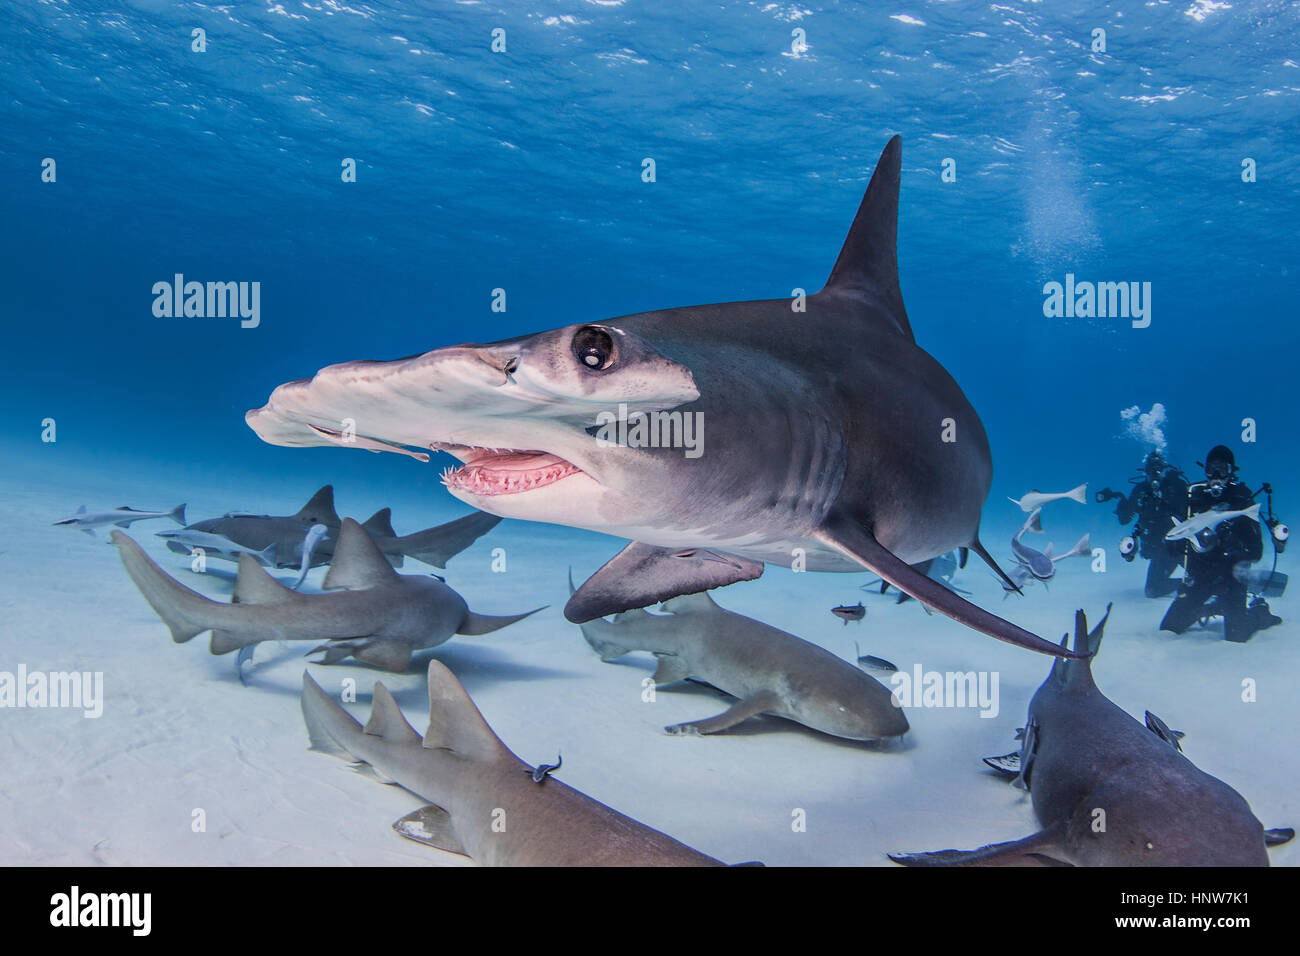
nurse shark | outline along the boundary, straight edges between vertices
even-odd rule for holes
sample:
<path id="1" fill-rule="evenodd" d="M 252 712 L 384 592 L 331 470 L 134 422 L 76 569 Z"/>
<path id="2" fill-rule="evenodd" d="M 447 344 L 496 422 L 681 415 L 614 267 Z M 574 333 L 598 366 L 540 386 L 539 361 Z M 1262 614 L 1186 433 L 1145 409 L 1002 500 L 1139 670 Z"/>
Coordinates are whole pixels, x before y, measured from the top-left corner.
<path id="1" fill-rule="evenodd" d="M 895 135 L 883 152 L 825 288 L 805 298 L 707 304 L 589 322 L 489 344 L 456 345 L 393 361 L 350 361 L 275 388 L 265 406 L 247 412 L 247 423 L 264 441 L 289 447 L 339 444 L 424 457 L 424 450 L 448 452 L 463 463 L 442 478 L 452 495 L 490 514 L 595 530 L 633 542 L 579 587 L 564 610 L 574 624 L 760 576 L 766 563 L 812 571 L 859 572 L 866 568 L 927 605 L 987 635 L 1047 654 L 1062 655 L 1059 647 L 975 605 L 910 566 L 957 548 L 970 548 L 1007 580 L 979 540 L 980 515 L 993 475 L 988 441 L 979 417 L 947 370 L 916 344 L 898 283 L 896 246 L 902 141 Z M 687 422 L 696 424 L 695 442 L 684 442 Z"/>

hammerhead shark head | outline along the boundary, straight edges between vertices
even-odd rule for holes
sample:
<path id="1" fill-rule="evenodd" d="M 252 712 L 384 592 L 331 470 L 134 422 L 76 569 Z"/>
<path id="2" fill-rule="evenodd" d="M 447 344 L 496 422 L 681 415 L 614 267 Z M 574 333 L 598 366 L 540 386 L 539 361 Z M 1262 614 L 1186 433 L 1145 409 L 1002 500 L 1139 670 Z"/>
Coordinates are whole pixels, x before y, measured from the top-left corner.
<path id="1" fill-rule="evenodd" d="M 489 344 L 456 345 L 389 362 L 350 361 L 276 388 L 265 406 L 246 413 L 247 423 L 263 440 L 285 446 L 337 445 L 346 423 L 351 446 L 427 457 L 424 450 L 446 451 L 464 463 L 443 477 L 454 497 L 493 514 L 600 531 L 633 541 L 571 596 L 564 615 L 575 623 L 760 576 L 765 562 L 810 571 L 859 572 L 865 568 L 937 610 L 993 637 L 1047 654 L 1063 653 L 1053 644 L 973 604 L 910 566 L 957 548 L 969 548 L 1002 574 L 979 540 L 980 515 L 993 475 L 988 441 L 979 417 L 948 372 L 916 344 L 898 283 L 896 243 L 902 140 L 894 136 L 882 154 L 825 288 L 804 298 L 698 305 L 585 323 Z"/>
<path id="2" fill-rule="evenodd" d="M 268 640 L 323 640 L 321 663 L 330 664 L 350 657 L 396 673 L 406 669 L 414 650 L 439 646 L 455 634 L 482 635 L 506 626 L 541 610 L 507 616 L 480 615 L 469 610 L 463 598 L 434 575 L 398 575 L 358 523 L 347 517 L 342 524 L 333 560 L 323 583 L 326 594 L 300 594 L 278 583 L 247 553 L 241 554 L 232 604 L 213 601 L 182 585 L 159 568 L 135 541 L 118 530 L 110 534 L 135 585 L 170 629 L 174 642 L 183 643 L 211 629 L 210 650 L 216 656 Z"/>
<path id="3" fill-rule="evenodd" d="M 428 666 L 429 726 L 423 737 L 408 723 L 391 694 L 382 683 L 375 683 L 371 715 L 364 727 L 304 672 L 301 706 L 313 749 L 370 766 L 381 780 L 397 784 L 430 803 L 398 820 L 393 827 L 399 834 L 428 846 L 469 857 L 482 866 L 720 866 L 720 862 L 571 788 L 518 759 L 494 733 L 451 671 L 434 659 Z"/>
<path id="4" fill-rule="evenodd" d="M 1083 610 L 1076 613 L 1075 648 L 1089 657 L 1057 661 L 1031 700 L 1019 761 L 1020 778 L 1028 788 L 1041 830 L 1023 839 L 967 851 L 948 850 L 890 857 L 896 862 L 916 866 L 984 866 L 1056 865 L 1097 866 L 1268 866 L 1266 847 L 1288 840 L 1294 832 L 1284 829 L 1266 831 L 1243 797 L 1229 785 L 1197 768 L 1168 738 L 1147 728 L 1107 698 L 1097 687 L 1091 669 L 1111 609 L 1090 633 Z"/>
<path id="5" fill-rule="evenodd" d="M 327 485 L 320 488 L 296 514 L 287 516 L 236 514 L 201 521 L 187 527 L 184 531 L 219 535 L 251 551 L 263 553 L 272 545 L 276 566 L 283 568 L 298 568 L 304 557 L 304 543 L 311 528 L 318 523 L 326 527 L 325 537 L 316 539 L 309 559 L 312 567 L 330 563 L 342 522 L 335 509 L 333 486 Z M 406 556 L 442 568 L 449 559 L 467 548 L 502 520 L 498 516 L 477 512 L 436 527 L 398 537 L 391 524 L 391 509 L 383 508 L 361 525 L 394 567 L 402 567 Z M 182 553 L 190 553 L 183 533 L 176 533 L 168 544 L 169 549 Z M 212 556 L 236 558 L 229 548 L 212 551 Z"/>

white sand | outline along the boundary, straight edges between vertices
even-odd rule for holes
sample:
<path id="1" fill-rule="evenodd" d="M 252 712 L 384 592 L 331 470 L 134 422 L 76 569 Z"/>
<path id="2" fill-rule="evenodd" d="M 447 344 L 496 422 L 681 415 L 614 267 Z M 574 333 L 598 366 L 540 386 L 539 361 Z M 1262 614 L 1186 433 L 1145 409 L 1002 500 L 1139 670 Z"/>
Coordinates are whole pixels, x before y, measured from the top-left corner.
<path id="1" fill-rule="evenodd" d="M 725 861 L 761 860 L 771 865 L 889 865 L 887 851 L 970 847 L 1026 835 L 1037 828 L 1026 796 L 984 768 L 980 758 L 1014 750 L 1013 734 L 1051 661 L 857 588 L 868 575 L 798 574 L 770 567 L 761 580 L 714 592 L 718 602 L 853 658 L 854 643 L 907 669 L 998 671 L 1001 713 L 985 720 L 973 709 L 912 708 L 906 744 L 881 747 L 844 742 L 768 717 L 712 738 L 670 738 L 663 725 L 721 712 L 727 703 L 705 688 L 661 689 L 655 704 L 642 703 L 640 682 L 653 668 L 649 654 L 603 665 L 562 615 L 568 564 L 580 581 L 622 546 L 616 539 L 507 520 L 450 564 L 447 579 L 477 611 L 500 614 L 551 605 L 535 617 L 486 637 L 458 637 L 433 652 L 453 669 L 506 745 L 530 763 L 551 762 L 563 751 L 562 780 L 611 806 Z M 308 751 L 297 699 L 307 644 L 263 645 L 243 687 L 231 656 L 211 657 L 205 636 L 178 646 L 129 580 L 102 530 L 96 539 L 49 524 L 78 506 L 164 508 L 187 500 L 191 521 L 236 510 L 291 514 L 319 484 L 298 476 L 250 479 L 225 474 L 196 488 L 189 473 L 163 468 L 150 476 L 62 471 L 15 465 L 0 488 L 6 530 L 0 546 L 0 670 L 104 671 L 106 701 L 97 721 L 68 710 L 0 710 L 0 862 L 26 864 L 459 864 L 467 861 L 402 840 L 389 825 L 421 801 L 350 770 L 339 760 Z M 1110 599 L 1117 603 L 1095 671 L 1102 691 L 1139 719 L 1147 708 L 1181 731 L 1189 758 L 1241 791 L 1266 827 L 1297 824 L 1300 763 L 1295 749 L 1300 651 L 1291 596 L 1272 602 L 1287 622 L 1240 646 L 1222 641 L 1220 625 L 1177 638 L 1156 631 L 1167 602 L 1142 598 L 1144 563 L 1124 564 L 1112 549 L 1108 574 L 1093 574 L 1081 559 L 1064 563 L 1050 591 L 1007 600 L 976 558 L 958 578 L 978 602 L 1053 640 L 1070 628 L 1076 606 L 1096 620 Z M 362 518 L 389 504 L 402 534 L 466 512 L 450 496 L 348 481 L 335 488 L 340 513 Z M 329 691 L 351 676 L 361 690 L 353 712 L 364 720 L 374 680 L 382 678 L 419 729 L 427 719 L 422 667 L 396 677 L 348 664 L 309 669 Z M 1044 513 L 1059 551 L 1091 527 L 1097 543 L 1112 546 L 1119 530 L 1105 508 L 1062 503 Z M 172 523 L 150 520 L 130 531 L 169 572 L 212 596 L 228 596 L 230 583 L 195 575 L 152 534 Z M 1020 514 L 995 491 L 986 512 L 986 540 L 1001 560 Z M 844 626 L 828 608 L 860 599 L 869 607 L 866 622 Z M 1300 862 L 1300 851 L 1290 845 L 1271 851 L 1274 865 Z M 492 548 L 507 549 L 508 574 L 489 572 Z M 1258 702 L 1242 703 L 1242 681 L 1256 680 Z M 792 832 L 794 809 L 806 811 L 807 832 Z M 206 813 L 206 832 L 191 830 L 196 807 Z"/>

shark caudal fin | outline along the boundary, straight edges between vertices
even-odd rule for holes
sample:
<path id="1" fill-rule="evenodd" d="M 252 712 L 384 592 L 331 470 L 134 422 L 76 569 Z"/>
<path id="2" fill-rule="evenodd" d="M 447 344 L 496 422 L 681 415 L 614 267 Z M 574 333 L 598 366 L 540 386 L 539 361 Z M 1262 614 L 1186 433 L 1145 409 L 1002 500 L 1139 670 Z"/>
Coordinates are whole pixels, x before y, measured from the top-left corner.
<path id="1" fill-rule="evenodd" d="M 858 298 L 871 305 L 871 314 L 910 340 L 914 338 L 904 305 L 897 270 L 897 226 L 901 177 L 901 138 L 895 134 L 884 148 L 835 264 L 822 292 Z"/>
<path id="2" fill-rule="evenodd" d="M 307 524 L 321 523 L 331 527 L 340 525 L 340 519 L 335 509 L 334 500 L 334 491 L 332 485 L 325 485 L 319 489 L 293 517 L 300 519 Z"/>
<path id="3" fill-rule="evenodd" d="M 1083 483 L 1064 495 L 1068 499 L 1080 503 L 1087 503 L 1087 483 Z"/>
<path id="4" fill-rule="evenodd" d="M 483 512 L 476 512 L 445 524 L 397 538 L 397 547 L 403 555 L 443 569 L 451 558 L 462 552 L 501 521 L 501 517 Z"/>
<path id="5" fill-rule="evenodd" d="M 354 519 L 344 518 L 342 523 L 328 571 L 322 583 L 324 590 L 339 589 L 362 590 L 391 582 L 398 577 L 388 560 L 381 552 L 370 536 Z"/>
<path id="6" fill-rule="evenodd" d="M 1075 630 L 1073 649 L 1079 657 L 1073 660 L 1056 662 L 1064 669 L 1064 682 L 1067 687 L 1080 688 L 1094 685 L 1091 669 L 1092 662 L 1099 650 L 1113 603 L 1108 603 L 1106 612 L 1096 626 L 1089 631 L 1085 612 L 1081 609 L 1076 611 Z"/>
<path id="7" fill-rule="evenodd" d="M 446 748 L 468 757 L 492 758 L 508 755 L 509 751 L 492 730 L 453 673 L 442 663 L 435 659 L 430 661 L 428 672 L 428 687 L 430 707 L 428 728 L 423 738 L 423 747 L 427 749 Z"/>
<path id="8" fill-rule="evenodd" d="M 457 634 L 467 636 L 476 636 L 490 633 L 526 618 L 550 606 L 546 605 L 520 614 L 499 616 L 478 614 L 472 611 L 467 611 L 465 619 L 457 630 Z"/>
<path id="9" fill-rule="evenodd" d="M 169 513 L 169 517 L 182 527 L 186 526 L 186 518 L 185 516 L 186 504 L 183 503 L 175 508 Z"/>
<path id="10" fill-rule="evenodd" d="M 133 539 L 121 531 L 113 530 L 110 534 L 111 543 L 118 548 L 123 564 L 132 580 L 150 605 L 168 627 L 175 643 L 184 643 L 212 627 L 215 622 L 215 609 L 223 607 L 174 580 L 153 562 Z"/>

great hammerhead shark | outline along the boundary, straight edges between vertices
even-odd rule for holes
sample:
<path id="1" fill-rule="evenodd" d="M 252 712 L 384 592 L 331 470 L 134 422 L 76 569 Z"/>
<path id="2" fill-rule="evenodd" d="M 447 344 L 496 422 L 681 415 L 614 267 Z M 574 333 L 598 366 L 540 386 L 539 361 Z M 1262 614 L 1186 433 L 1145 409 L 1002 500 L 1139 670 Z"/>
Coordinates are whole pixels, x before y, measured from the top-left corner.
<path id="1" fill-rule="evenodd" d="M 490 514 L 598 530 L 633 541 L 572 595 L 564 614 L 575 623 L 760 576 L 765 562 L 803 570 L 853 572 L 867 569 L 926 604 L 988 635 L 1047 654 L 1073 654 L 973 604 L 910 566 L 957 548 L 970 548 L 1003 575 L 979 540 L 980 515 L 993 475 L 988 441 L 979 417 L 948 372 L 916 344 L 898 283 L 896 243 L 902 140 L 894 136 L 882 154 L 825 288 L 804 298 L 699 305 L 586 323 L 494 343 L 451 346 L 391 362 L 343 362 L 275 389 L 265 406 L 246 413 L 249 426 L 269 443 L 296 446 L 344 443 L 427 458 L 424 449 L 449 452 L 464 464 L 443 476 L 452 495 Z"/>

